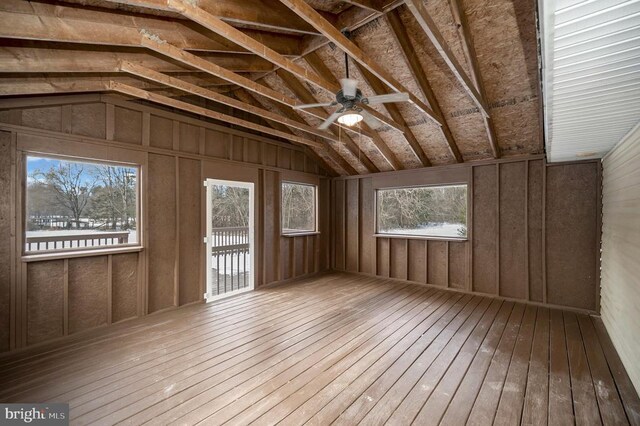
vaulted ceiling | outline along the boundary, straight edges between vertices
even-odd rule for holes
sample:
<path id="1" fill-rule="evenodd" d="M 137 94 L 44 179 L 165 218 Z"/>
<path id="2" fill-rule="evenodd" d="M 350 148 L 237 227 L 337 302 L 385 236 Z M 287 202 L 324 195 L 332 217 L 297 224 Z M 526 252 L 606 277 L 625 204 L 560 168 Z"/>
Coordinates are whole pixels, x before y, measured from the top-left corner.
<path id="1" fill-rule="evenodd" d="M 12 96 L 88 92 L 116 92 L 133 100 L 151 102 L 307 146 L 329 171 L 341 175 L 396 170 L 543 152 L 535 0 L 83 0 L 47 1 L 3 0 L 0 4 L 0 96 Z M 357 79 L 365 96 L 397 92 L 409 92 L 410 102 L 369 106 L 369 111 L 379 119 L 380 125 L 373 129 L 365 124 L 350 128 L 335 123 L 327 131 L 316 128 L 336 107 L 295 110 L 297 104 L 332 101 L 345 72 L 345 52 L 349 57 L 351 76 Z"/>

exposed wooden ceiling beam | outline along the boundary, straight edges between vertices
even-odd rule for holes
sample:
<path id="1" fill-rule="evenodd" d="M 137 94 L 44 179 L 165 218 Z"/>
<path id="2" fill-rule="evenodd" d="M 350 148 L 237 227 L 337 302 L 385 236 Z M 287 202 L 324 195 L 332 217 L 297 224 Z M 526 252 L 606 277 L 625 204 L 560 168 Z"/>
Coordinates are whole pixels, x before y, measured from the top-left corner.
<path id="1" fill-rule="evenodd" d="M 223 79 L 258 94 L 290 107 L 298 105 L 298 101 L 272 89 L 240 75 L 232 72 L 181 49 L 163 41 L 156 36 L 152 34 L 145 33 L 140 40 L 141 45 L 165 56 L 197 69 L 204 71 L 212 75 Z M 318 115 L 314 110 L 305 110 L 304 113 L 312 115 L 322 119 L 326 118 L 326 115 Z M 353 131 L 353 129 L 343 126 L 346 130 Z"/>
<path id="2" fill-rule="evenodd" d="M 331 175 L 336 176 L 343 174 L 340 172 L 342 170 L 339 164 L 334 164 L 333 158 L 329 155 L 330 162 L 316 152 L 315 148 L 304 146 L 305 153 L 312 157 L 317 162 Z M 263 109 L 263 105 L 250 93 L 243 89 L 234 91 L 234 95 L 240 100 L 245 103 L 259 109 Z M 269 125 L 275 129 L 291 134 L 294 134 L 291 128 L 277 121 L 273 121 L 265 117 L 265 119 Z M 329 144 L 325 144 L 323 151 L 329 154 L 327 148 L 331 149 Z M 349 174 L 345 172 L 344 174 Z"/>
<path id="3" fill-rule="evenodd" d="M 467 61 L 470 66 L 469 73 L 476 89 L 479 93 L 482 99 L 486 101 L 486 94 L 478 63 L 473 40 L 461 2 L 461 0 L 450 0 L 449 2 L 462 44 L 463 50 Z M 483 118 L 490 145 L 494 158 L 500 158 L 500 151 L 493 122 L 490 113 L 482 116 Z"/>
<path id="4" fill-rule="evenodd" d="M 124 61 L 120 65 L 120 70 L 130 74 L 198 96 L 256 115 L 262 118 L 271 120 L 326 139 L 340 142 L 332 133 L 320 130 L 308 125 L 303 125 L 293 120 L 288 119 L 264 109 L 255 107 L 222 94 L 206 89 L 199 86 L 171 76 L 160 73 L 145 67 Z"/>
<path id="5" fill-rule="evenodd" d="M 317 34 L 316 30 L 276 1 L 270 0 L 198 0 L 197 5 L 211 14 L 230 23 L 242 26 L 277 32 L 308 34 Z M 154 9 L 172 11 L 165 0 L 129 0 L 128 5 L 146 8 L 152 5 Z M 120 1 L 105 0 L 119 5 Z"/>
<path id="6" fill-rule="evenodd" d="M 56 44 L 57 48 L 45 47 L 0 46 L 0 72 L 21 72 L 25 73 L 42 72 L 65 72 L 69 73 L 86 72 L 112 72 L 117 71 L 119 60 L 124 60 L 147 67 L 159 72 L 171 73 L 189 72 L 191 68 L 175 64 L 173 60 L 163 60 L 147 52 L 120 52 L 105 50 L 63 49 Z M 207 54 L 199 57 L 235 72 L 264 72 L 273 68 L 272 64 L 256 56 L 251 55 Z M 197 70 L 195 72 L 201 73 L 203 71 Z"/>
<path id="7" fill-rule="evenodd" d="M 378 134 L 372 132 L 372 141 L 385 160 L 389 163 L 394 170 L 400 170 L 404 169 L 404 165 L 399 160 L 395 154 Z M 335 77 L 331 71 L 315 53 L 311 53 L 304 58 L 312 68 L 326 79 L 335 80 Z M 406 123 L 402 123 L 394 118 L 394 120 L 402 124 L 405 129 L 404 135 L 411 130 L 406 125 Z M 372 130 L 363 122 L 361 122 L 361 126 L 368 131 Z"/>
<path id="8" fill-rule="evenodd" d="M 155 94 L 151 92 L 118 82 L 112 81 L 110 84 L 110 89 L 120 93 L 167 106 L 204 116 L 230 124 L 235 125 L 275 136 L 302 144 L 319 148 L 323 148 L 323 144 L 313 140 L 285 133 L 266 126 L 254 123 L 185 102 L 161 95 Z"/>
<path id="9" fill-rule="evenodd" d="M 477 90 L 465 71 L 458 62 L 432 19 L 427 12 L 422 0 L 406 0 L 405 3 L 417 22 L 430 40 L 445 62 L 468 94 L 472 99 L 483 115 L 488 116 L 488 108 L 482 96 Z"/>
<path id="10" fill-rule="evenodd" d="M 392 117 L 396 121 L 404 125 L 407 129 L 403 135 L 423 167 L 431 166 L 431 163 L 415 135 L 409 127 L 403 117 L 398 106 L 393 103 L 382 104 Z M 365 81 L 373 90 L 376 95 L 386 94 L 390 92 L 386 86 L 366 69 L 357 63 L 357 65 Z M 316 55 L 314 54 L 308 56 Z"/>
<path id="11" fill-rule="evenodd" d="M 431 109 L 431 108 L 414 95 L 366 54 L 329 22 L 325 19 L 307 3 L 303 0 L 280 0 L 297 14 L 308 22 L 355 60 L 395 91 L 409 93 L 411 103 L 413 104 L 435 122 L 440 125 L 440 120 Z"/>
<path id="12" fill-rule="evenodd" d="M 325 143 L 325 152 L 332 160 L 348 174 L 353 175 L 357 175 L 358 171 L 329 144 Z M 298 112 L 292 109 L 284 107 L 279 104 L 273 104 L 273 106 L 279 113 L 288 118 L 303 124 L 308 124 L 300 115 Z M 244 93 L 254 99 L 260 105 L 260 100 L 255 97 L 250 93 L 244 90 L 239 90 L 234 92 L 240 96 Z"/>
<path id="13" fill-rule="evenodd" d="M 91 92 L 109 90 L 109 85 L 111 81 L 115 81 L 129 85 L 137 88 L 155 91 L 165 89 L 161 85 L 144 81 L 124 75 L 120 76 L 101 76 L 97 75 L 81 76 L 54 76 L 34 74 L 28 77 L 20 76 L 15 77 L 11 76 L 0 76 L 0 96 L 19 95 L 28 95 L 58 93 L 70 93 Z"/>
<path id="14" fill-rule="evenodd" d="M 247 53 L 247 50 L 217 34 L 201 28 L 194 28 L 188 21 L 153 18 L 148 15 L 141 17 L 115 11 L 106 11 L 17 0 L 3 0 L 0 4 L 0 29 L 3 37 L 10 38 L 70 42 L 81 40 L 86 43 L 121 46 L 136 46 L 136 35 L 140 28 L 144 28 L 170 43 L 185 50 L 219 52 Z M 252 30 L 244 30 L 247 35 L 283 55 L 297 56 L 300 52 L 299 37 Z"/>
<path id="15" fill-rule="evenodd" d="M 251 37 L 201 8 L 193 5 L 183 0 L 109 0 L 129 5 L 133 1 L 137 4 L 144 4 L 148 7 L 156 7 L 158 2 L 165 4 L 171 10 L 175 11 L 215 33 L 259 56 L 304 80 L 333 95 L 340 90 L 340 86 L 324 79 L 302 67 L 263 43 Z M 404 131 L 404 129 L 392 120 L 371 108 L 365 106 L 365 109 L 379 120 L 397 130 Z"/>
<path id="16" fill-rule="evenodd" d="M 463 158 L 461 154 L 436 97 L 426 76 L 426 74 L 417 56 L 416 51 L 411 41 L 404 25 L 397 10 L 394 9 L 386 14 L 387 21 L 397 42 L 400 47 L 406 62 L 414 78 L 434 112 L 441 118 L 442 125 L 440 130 L 447 144 L 451 154 L 457 162 L 463 162 Z"/>
<path id="17" fill-rule="evenodd" d="M 301 82 L 292 75 L 280 69 L 276 71 L 277 75 L 281 78 L 287 87 L 299 98 L 305 103 L 316 103 L 317 99 L 313 95 Z M 356 144 L 348 134 L 344 133 L 341 136 L 342 141 L 346 147 L 365 167 L 370 172 L 380 172 L 378 168 L 371 160 Z M 313 112 L 323 120 L 330 116 L 321 108 L 312 108 Z M 335 127 L 330 127 L 330 130 L 335 134 L 340 136 Z"/>

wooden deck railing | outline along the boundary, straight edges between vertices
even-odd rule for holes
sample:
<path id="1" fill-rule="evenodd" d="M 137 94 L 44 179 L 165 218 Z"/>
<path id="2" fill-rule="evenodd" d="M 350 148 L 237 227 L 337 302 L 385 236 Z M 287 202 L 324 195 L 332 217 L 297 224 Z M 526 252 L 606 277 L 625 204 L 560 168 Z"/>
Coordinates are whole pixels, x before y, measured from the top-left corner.
<path id="1" fill-rule="evenodd" d="M 212 284 L 212 289 L 213 295 L 217 295 L 241 289 L 248 286 L 247 274 L 250 263 L 249 252 L 249 227 L 221 227 L 223 228 L 212 228 L 212 267 L 213 271 Z"/>
<path id="2" fill-rule="evenodd" d="M 114 231 L 112 232 L 101 232 L 77 234 L 73 233 L 56 235 L 42 236 L 27 236 L 25 241 L 26 245 L 25 250 L 28 252 L 59 249 L 93 247 L 109 245 L 128 244 L 129 231 Z"/>

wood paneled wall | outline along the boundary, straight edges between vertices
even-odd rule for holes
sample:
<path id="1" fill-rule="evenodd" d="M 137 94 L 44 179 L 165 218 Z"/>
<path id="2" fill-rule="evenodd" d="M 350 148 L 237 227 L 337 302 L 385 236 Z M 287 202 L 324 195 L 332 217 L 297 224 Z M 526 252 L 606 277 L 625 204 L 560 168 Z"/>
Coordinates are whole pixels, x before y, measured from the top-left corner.
<path id="1" fill-rule="evenodd" d="M 600 224 L 600 164 L 597 160 L 574 163 L 547 164 L 541 156 L 525 159 L 504 160 L 334 179 L 332 192 L 334 235 L 331 254 L 333 267 L 338 270 L 363 273 L 527 301 L 598 311 Z M 385 237 L 374 237 L 374 198 L 376 188 L 442 184 L 467 183 L 469 187 L 468 241 Z"/>
<path id="2" fill-rule="evenodd" d="M 205 194 L 202 182 L 206 177 L 254 182 L 256 205 L 256 287 L 328 269 L 328 236 L 330 232 L 326 211 L 320 221 L 321 233 L 316 235 L 288 237 L 280 236 L 280 179 L 318 184 L 322 209 L 329 204 L 329 180 L 323 170 L 298 147 L 110 96 L 85 95 L 79 96 L 0 100 L 0 351 L 18 349 L 140 316 L 202 301 L 205 290 L 205 245 L 201 242 L 205 232 Z M 22 157 L 27 151 L 141 164 L 142 233 L 143 247 L 140 251 L 40 260 L 22 259 Z"/>

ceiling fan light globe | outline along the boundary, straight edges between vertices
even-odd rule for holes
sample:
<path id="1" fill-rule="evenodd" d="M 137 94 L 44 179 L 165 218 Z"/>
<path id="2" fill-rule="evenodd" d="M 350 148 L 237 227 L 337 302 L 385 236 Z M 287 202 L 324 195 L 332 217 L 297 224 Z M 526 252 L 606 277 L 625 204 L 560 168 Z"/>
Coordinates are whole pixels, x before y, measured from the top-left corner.
<path id="1" fill-rule="evenodd" d="M 361 114 L 351 112 L 353 113 L 348 113 L 341 116 L 337 119 L 338 122 L 344 125 L 349 126 L 353 126 L 363 120 L 363 116 Z"/>

